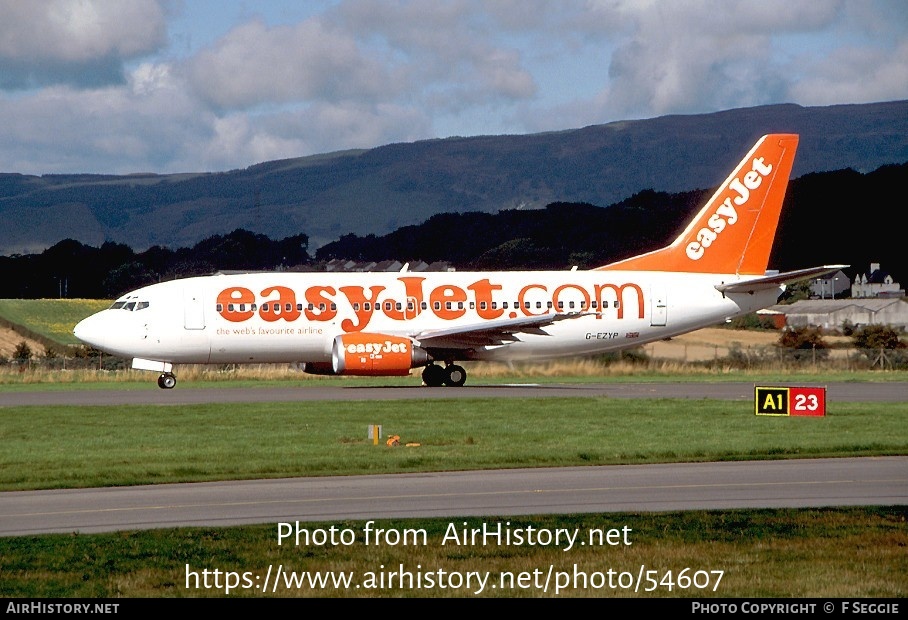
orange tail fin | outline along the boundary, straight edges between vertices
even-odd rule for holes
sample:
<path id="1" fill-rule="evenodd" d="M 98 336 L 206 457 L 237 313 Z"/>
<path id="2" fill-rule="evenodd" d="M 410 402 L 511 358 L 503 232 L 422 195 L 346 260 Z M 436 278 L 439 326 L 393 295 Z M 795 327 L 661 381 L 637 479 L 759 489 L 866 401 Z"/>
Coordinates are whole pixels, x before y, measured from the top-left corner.
<path id="1" fill-rule="evenodd" d="M 601 270 L 643 270 L 755 275 L 765 274 L 799 138 L 796 134 L 770 134 L 761 138 L 681 234 L 672 244 L 664 248 L 597 268 Z"/>

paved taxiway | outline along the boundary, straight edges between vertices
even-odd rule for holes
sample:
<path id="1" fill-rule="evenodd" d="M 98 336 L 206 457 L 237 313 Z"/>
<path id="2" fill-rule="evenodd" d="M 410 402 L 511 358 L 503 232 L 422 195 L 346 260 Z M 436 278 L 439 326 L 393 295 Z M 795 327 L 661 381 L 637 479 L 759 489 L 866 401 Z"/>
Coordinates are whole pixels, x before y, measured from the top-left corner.
<path id="1" fill-rule="evenodd" d="M 700 509 L 812 507 L 862 505 L 908 505 L 908 456 L 897 457 L 822 459 L 507 470 L 265 480 L 46 491 L 7 492 L 0 494 L 0 537 L 57 532 L 93 532 L 185 526 L 220 526 L 288 521 L 328 521 L 439 516 L 444 517 L 509 515 L 585 512 L 637 512 Z M 296 388 L 133 390 L 34 392 L 0 395 L 0 406 L 33 405 L 63 405 L 174 404 L 377 399 L 601 396 L 619 398 L 677 398 L 753 400 L 754 383 L 625 383 L 474 386 L 459 388 L 307 386 Z M 908 398 L 908 383 L 839 383 L 827 385 L 827 403 L 831 408 L 836 401 L 903 402 Z"/>
<path id="2" fill-rule="evenodd" d="M 0 537 L 53 532 L 93 532 L 187 526 L 221 526 L 260 523 L 361 520 L 418 517 L 450 517 L 573 513 L 644 512 L 696 509 L 779 508 L 867 505 L 908 505 L 908 457 L 855 458 L 581 467 L 239 481 L 76 490 L 3 493 L 0 503 Z"/>
<path id="3" fill-rule="evenodd" d="M 115 389 L 72 391 L 43 391 L 0 394 L 0 406 L 57 405 L 117 405 L 134 404 L 157 405 L 174 404 L 276 402 L 417 399 L 490 398 L 522 397 L 526 398 L 573 397 L 721 399 L 728 400 L 753 400 L 755 384 L 742 382 L 722 383 L 683 382 L 669 383 L 532 384 L 470 385 L 459 388 L 428 388 L 417 385 L 400 387 L 376 387 L 305 385 L 299 387 L 263 388 L 183 388 L 179 386 L 172 390 L 158 389 L 151 380 L 147 389 Z M 827 403 L 841 402 L 908 402 L 908 382 L 860 383 L 827 383 Z M 772 386 L 783 386 L 788 384 L 773 381 Z M 820 387 L 824 384 L 810 384 Z"/>

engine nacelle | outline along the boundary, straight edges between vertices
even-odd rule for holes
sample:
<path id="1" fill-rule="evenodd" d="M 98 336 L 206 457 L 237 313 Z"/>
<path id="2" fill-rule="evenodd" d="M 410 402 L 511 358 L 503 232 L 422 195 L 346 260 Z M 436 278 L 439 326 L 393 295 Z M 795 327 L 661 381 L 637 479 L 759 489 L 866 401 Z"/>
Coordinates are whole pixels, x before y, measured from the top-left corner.
<path id="1" fill-rule="evenodd" d="M 415 345 L 409 338 L 376 333 L 354 333 L 338 336 L 334 340 L 332 350 L 332 367 L 335 374 L 373 376 L 407 376 L 411 368 L 427 365 L 431 359 L 427 351 Z"/>
<path id="2" fill-rule="evenodd" d="M 308 374 L 319 375 L 335 375 L 331 362 L 304 362 L 299 365 L 300 370 Z"/>

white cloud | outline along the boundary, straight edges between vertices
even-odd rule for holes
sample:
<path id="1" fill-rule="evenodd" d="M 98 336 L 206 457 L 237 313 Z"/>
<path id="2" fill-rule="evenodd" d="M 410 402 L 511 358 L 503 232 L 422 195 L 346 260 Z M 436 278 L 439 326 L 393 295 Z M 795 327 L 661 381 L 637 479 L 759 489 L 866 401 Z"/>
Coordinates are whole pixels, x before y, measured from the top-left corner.
<path id="1" fill-rule="evenodd" d="M 830 105 L 843 102 L 860 103 L 879 101 L 900 100 L 906 98 L 906 86 L 908 82 L 908 40 L 892 51 L 883 49 L 857 49 L 841 48 L 826 57 L 810 62 L 809 75 L 792 86 L 791 93 L 794 99 L 806 105 Z"/>
<path id="2" fill-rule="evenodd" d="M 263 103 L 281 103 L 317 99 L 336 100 L 348 98 L 374 99 L 390 86 L 391 76 L 384 66 L 364 52 L 350 34 L 332 28 L 319 19 L 310 19 L 296 25 L 270 28 L 258 19 L 244 24 L 232 30 L 212 47 L 201 52 L 185 64 L 186 77 L 193 90 L 202 98 L 221 108 L 238 109 L 253 107 Z"/>
<path id="3" fill-rule="evenodd" d="M 0 0 L 0 88 L 26 88 L 43 84 L 60 83 L 97 85 L 116 81 L 122 78 L 122 62 L 154 51 L 166 43 L 166 13 L 160 1 L 148 0 L 84 0 L 77 2 L 62 0 L 26 2 L 18 0 Z"/>

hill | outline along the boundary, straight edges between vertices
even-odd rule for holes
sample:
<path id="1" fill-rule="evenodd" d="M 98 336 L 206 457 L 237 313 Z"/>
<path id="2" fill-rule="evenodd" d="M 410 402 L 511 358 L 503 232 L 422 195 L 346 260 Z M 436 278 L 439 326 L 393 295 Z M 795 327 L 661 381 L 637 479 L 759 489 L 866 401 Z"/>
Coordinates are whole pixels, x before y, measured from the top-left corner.
<path id="1" fill-rule="evenodd" d="M 379 235 L 425 221 L 437 213 L 534 209 L 555 202 L 584 202 L 604 207 L 646 189 L 671 192 L 716 186 L 760 134 L 791 131 L 802 136 L 792 177 L 847 168 L 863 174 L 887 164 L 908 163 L 908 100 L 873 104 L 806 107 L 788 104 L 732 110 L 703 115 L 669 116 L 530 135 L 455 137 L 268 162 L 229 172 L 161 175 L 43 175 L 0 174 L 0 214 L 5 224 L 0 231 L 0 255 L 39 252 L 66 238 L 97 246 L 109 240 L 141 251 L 151 246 L 187 247 L 207 237 L 241 228 L 277 239 L 305 233 L 315 248 L 348 234 Z"/>

